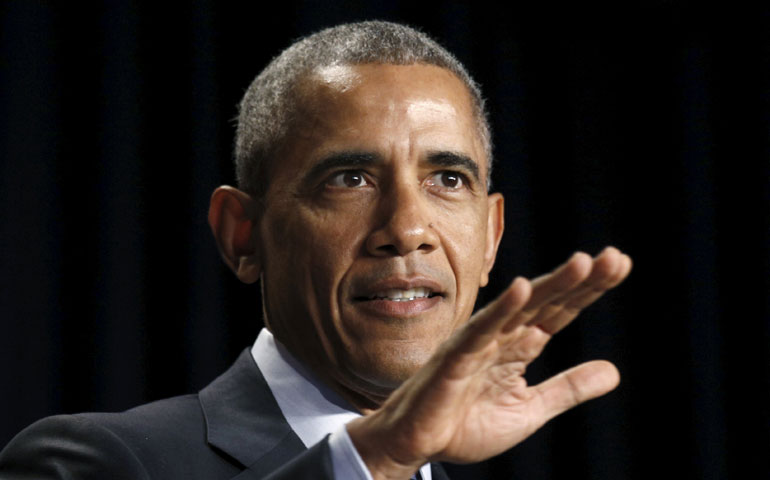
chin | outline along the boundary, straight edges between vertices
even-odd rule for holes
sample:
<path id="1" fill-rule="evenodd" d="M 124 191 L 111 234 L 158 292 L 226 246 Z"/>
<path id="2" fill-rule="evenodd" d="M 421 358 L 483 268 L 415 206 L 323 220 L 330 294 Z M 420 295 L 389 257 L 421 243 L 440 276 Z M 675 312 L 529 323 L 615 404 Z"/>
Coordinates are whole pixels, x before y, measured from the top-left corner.
<path id="1" fill-rule="evenodd" d="M 395 344 L 387 346 L 381 351 L 382 355 L 368 355 L 366 359 L 357 362 L 353 360 L 349 365 L 349 369 L 358 380 L 380 395 L 391 392 L 415 374 L 431 357 L 435 349 L 431 347 L 425 348 L 416 348 L 412 345 Z"/>

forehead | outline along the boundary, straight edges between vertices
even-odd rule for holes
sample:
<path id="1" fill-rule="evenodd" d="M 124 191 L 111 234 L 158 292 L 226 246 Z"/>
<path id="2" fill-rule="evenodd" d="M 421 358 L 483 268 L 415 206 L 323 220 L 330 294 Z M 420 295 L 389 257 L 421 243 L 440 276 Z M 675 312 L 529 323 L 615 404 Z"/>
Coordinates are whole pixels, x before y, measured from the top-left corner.
<path id="1" fill-rule="evenodd" d="M 396 65 L 392 64 L 361 64 L 357 65 L 336 65 L 316 68 L 307 77 L 304 86 L 316 89 L 315 93 L 326 93 L 331 95 L 354 91 L 362 94 L 379 92 L 384 95 L 406 98 L 416 96 L 425 96 L 429 93 L 436 97 L 450 97 L 459 104 L 466 104 L 470 108 L 470 95 L 465 86 L 451 71 L 434 65 L 424 64 Z"/>
<path id="2" fill-rule="evenodd" d="M 412 65 L 365 64 L 361 65 L 341 65 L 318 68 L 310 74 L 302 84 L 303 95 L 301 108 L 319 110 L 323 110 L 333 105 L 339 107 L 356 107 L 360 109 L 359 114 L 407 106 L 413 109 L 424 107 L 440 113 L 462 116 L 464 120 L 472 117 L 471 97 L 466 87 L 452 72 L 436 66 L 418 64 Z"/>
<path id="3" fill-rule="evenodd" d="M 474 115 L 472 98 L 465 84 L 450 71 L 436 66 L 419 64 L 411 65 L 364 64 L 332 66 L 317 69 L 303 79 L 297 89 L 295 117 L 286 147 L 293 150 L 302 143 L 318 147 L 320 143 L 330 144 L 334 141 L 351 143 L 346 147 L 376 148 L 375 142 L 394 142 L 400 139 L 418 139 L 422 142 L 449 143 L 448 147 L 464 150 L 486 170 L 486 160 Z"/>

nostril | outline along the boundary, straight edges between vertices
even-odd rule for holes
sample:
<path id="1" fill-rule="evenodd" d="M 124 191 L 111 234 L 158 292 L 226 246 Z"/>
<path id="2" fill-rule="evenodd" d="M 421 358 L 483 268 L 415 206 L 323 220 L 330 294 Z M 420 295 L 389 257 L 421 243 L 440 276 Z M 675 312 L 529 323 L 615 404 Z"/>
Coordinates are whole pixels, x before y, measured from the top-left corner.
<path id="1" fill-rule="evenodd" d="M 392 244 L 385 244 L 387 245 L 382 245 L 378 247 L 377 246 L 377 251 L 388 254 L 389 255 L 397 255 L 399 254 L 398 250 L 396 246 Z"/>

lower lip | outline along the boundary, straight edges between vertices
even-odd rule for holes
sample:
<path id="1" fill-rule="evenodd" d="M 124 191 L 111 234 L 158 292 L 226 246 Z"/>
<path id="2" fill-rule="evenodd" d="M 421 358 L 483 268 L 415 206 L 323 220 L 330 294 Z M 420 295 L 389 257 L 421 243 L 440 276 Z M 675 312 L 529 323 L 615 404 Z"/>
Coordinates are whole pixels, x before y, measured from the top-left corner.
<path id="1" fill-rule="evenodd" d="M 407 301 L 397 301 L 382 299 L 366 300 L 357 302 L 357 305 L 361 308 L 377 315 L 392 317 L 407 317 L 417 315 L 429 310 L 438 304 L 443 297 L 437 295 L 432 297 L 419 298 Z"/>

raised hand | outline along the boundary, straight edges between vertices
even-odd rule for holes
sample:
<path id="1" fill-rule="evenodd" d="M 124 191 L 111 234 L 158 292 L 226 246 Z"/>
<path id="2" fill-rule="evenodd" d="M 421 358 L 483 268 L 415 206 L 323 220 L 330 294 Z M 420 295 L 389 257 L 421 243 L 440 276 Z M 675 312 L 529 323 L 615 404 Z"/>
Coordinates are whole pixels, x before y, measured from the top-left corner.
<path id="1" fill-rule="evenodd" d="M 608 361 L 595 361 L 576 366 L 534 386 L 529 386 L 524 377 L 527 366 L 539 355 L 552 336 L 571 322 L 581 311 L 623 280 L 631 270 L 631 258 L 612 247 L 608 247 L 594 258 L 584 253 L 577 253 L 554 271 L 530 281 L 519 277 L 494 301 L 478 312 L 441 347 L 424 367 L 390 396 L 379 410 L 348 424 L 348 432 L 374 478 L 406 478 L 427 461 L 475 462 L 494 456 L 521 442 L 553 417 L 581 403 L 611 391 L 619 382 L 618 370 Z"/>

